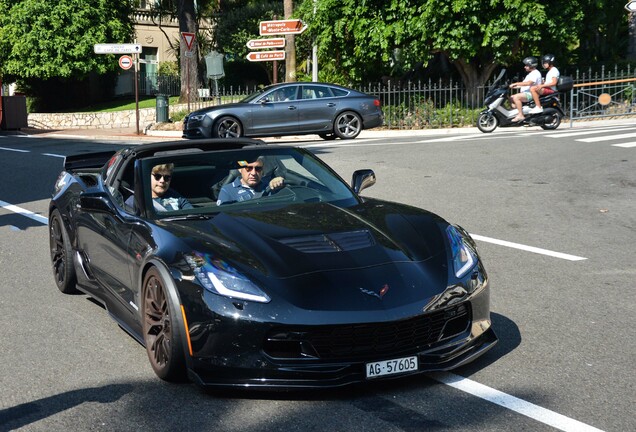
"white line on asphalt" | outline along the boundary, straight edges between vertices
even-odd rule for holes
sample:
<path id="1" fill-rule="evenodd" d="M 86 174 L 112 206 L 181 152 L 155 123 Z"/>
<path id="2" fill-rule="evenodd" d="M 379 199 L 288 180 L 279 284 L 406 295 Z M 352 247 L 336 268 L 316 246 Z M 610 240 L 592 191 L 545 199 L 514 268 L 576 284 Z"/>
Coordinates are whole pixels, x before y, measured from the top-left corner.
<path id="1" fill-rule="evenodd" d="M 548 250 L 531 246 L 500 240 L 471 233 L 470 235 L 476 240 L 478 240 L 498 245 L 522 250 L 534 253 L 550 256 L 567 260 L 571 261 L 575 261 L 586 260 L 587 258 L 582 257 Z"/>
<path id="2" fill-rule="evenodd" d="M 565 416 L 531 403 L 455 374 L 445 372 L 429 373 L 428 375 L 432 378 L 442 383 L 505 408 L 516 412 L 545 424 L 564 431 L 573 432 L 602 432 L 601 430 L 589 425 Z"/>
<path id="3" fill-rule="evenodd" d="M 629 148 L 636 147 L 636 142 L 631 142 L 631 143 L 613 144 L 612 146 L 627 148 Z"/>
<path id="4" fill-rule="evenodd" d="M 25 153 L 30 152 L 29 150 L 17 149 L 8 148 L 0 147 L 0 150 L 12 151 Z"/>
<path id="5" fill-rule="evenodd" d="M 62 155 L 47 153 L 42 153 L 42 155 L 47 156 L 55 157 L 60 158 L 64 158 L 67 156 Z"/>
<path id="6" fill-rule="evenodd" d="M 624 130 L 632 128 L 628 128 L 622 127 L 624 128 L 611 128 L 597 129 L 580 131 L 570 132 L 564 132 L 552 133 L 545 136 L 552 138 L 569 137 L 585 135 L 589 135 L 606 132 L 611 132 Z"/>
<path id="7" fill-rule="evenodd" d="M 631 138 L 636 137 L 636 133 L 630 133 L 626 134 L 622 134 L 605 136 L 601 137 L 587 138 L 577 139 L 576 141 L 584 142 L 589 143 L 593 142 L 597 142 L 613 140 L 625 138 Z"/>
<path id="8" fill-rule="evenodd" d="M 31 219 L 46 225 L 48 222 L 48 218 L 37 214 L 28 210 L 22 208 L 0 200 L 0 207 Z"/>

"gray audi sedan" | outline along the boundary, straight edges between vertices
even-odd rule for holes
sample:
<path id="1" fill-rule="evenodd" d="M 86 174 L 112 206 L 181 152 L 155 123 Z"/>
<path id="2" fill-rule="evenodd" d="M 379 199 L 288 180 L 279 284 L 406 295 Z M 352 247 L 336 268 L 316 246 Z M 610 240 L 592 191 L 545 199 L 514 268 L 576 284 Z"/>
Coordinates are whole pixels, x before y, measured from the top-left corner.
<path id="1" fill-rule="evenodd" d="M 348 88 L 332 84 L 309 82 L 297 82 L 271 85 L 257 91 L 237 103 L 209 107 L 192 112 L 183 119 L 183 138 L 217 138 L 254 137 L 317 134 L 324 139 L 352 139 L 357 137 L 362 130 L 382 126 L 384 119 L 380 100 L 376 97 Z"/>

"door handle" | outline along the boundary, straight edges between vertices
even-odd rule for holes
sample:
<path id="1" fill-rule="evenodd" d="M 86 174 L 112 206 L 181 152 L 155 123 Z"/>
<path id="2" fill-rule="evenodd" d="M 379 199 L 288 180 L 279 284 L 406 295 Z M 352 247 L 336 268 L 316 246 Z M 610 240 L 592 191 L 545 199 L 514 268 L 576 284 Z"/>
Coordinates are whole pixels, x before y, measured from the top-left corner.
<path id="1" fill-rule="evenodd" d="M 336 105 L 336 103 L 328 103 L 327 106 L 330 107 L 335 107 Z"/>
<path id="2" fill-rule="evenodd" d="M 293 106 L 288 106 L 288 109 L 291 110 L 296 110 L 297 108 L 298 107 L 291 105 Z"/>

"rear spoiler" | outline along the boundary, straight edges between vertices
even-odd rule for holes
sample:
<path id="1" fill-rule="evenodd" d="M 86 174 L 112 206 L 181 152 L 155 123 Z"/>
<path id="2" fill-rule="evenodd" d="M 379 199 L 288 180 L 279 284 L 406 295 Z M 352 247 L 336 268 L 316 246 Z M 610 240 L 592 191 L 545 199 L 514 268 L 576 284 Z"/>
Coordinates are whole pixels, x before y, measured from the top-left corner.
<path id="1" fill-rule="evenodd" d="M 66 156 L 64 164 L 64 171 L 71 172 L 79 169 L 96 168 L 101 168 L 109 161 L 116 152 L 117 151 L 108 151 L 104 152 L 100 152 Z"/>

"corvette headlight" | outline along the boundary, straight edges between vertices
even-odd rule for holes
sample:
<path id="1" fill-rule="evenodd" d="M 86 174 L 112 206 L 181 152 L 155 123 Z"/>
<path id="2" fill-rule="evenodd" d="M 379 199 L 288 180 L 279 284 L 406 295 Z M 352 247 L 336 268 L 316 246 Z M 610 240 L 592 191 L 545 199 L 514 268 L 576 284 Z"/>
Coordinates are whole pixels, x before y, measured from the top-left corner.
<path id="1" fill-rule="evenodd" d="M 467 274 L 470 269 L 477 263 L 477 255 L 471 246 L 467 244 L 465 234 L 456 227 L 451 225 L 446 228 L 446 232 L 448 237 L 452 255 L 453 269 L 456 277 L 460 278 Z"/>
<path id="2" fill-rule="evenodd" d="M 264 303 L 268 303 L 271 299 L 258 287 L 226 262 L 220 259 L 215 258 L 208 254 L 194 252 L 185 256 L 186 261 L 192 269 L 197 280 L 208 290 L 216 294 L 232 298 L 247 300 Z"/>

